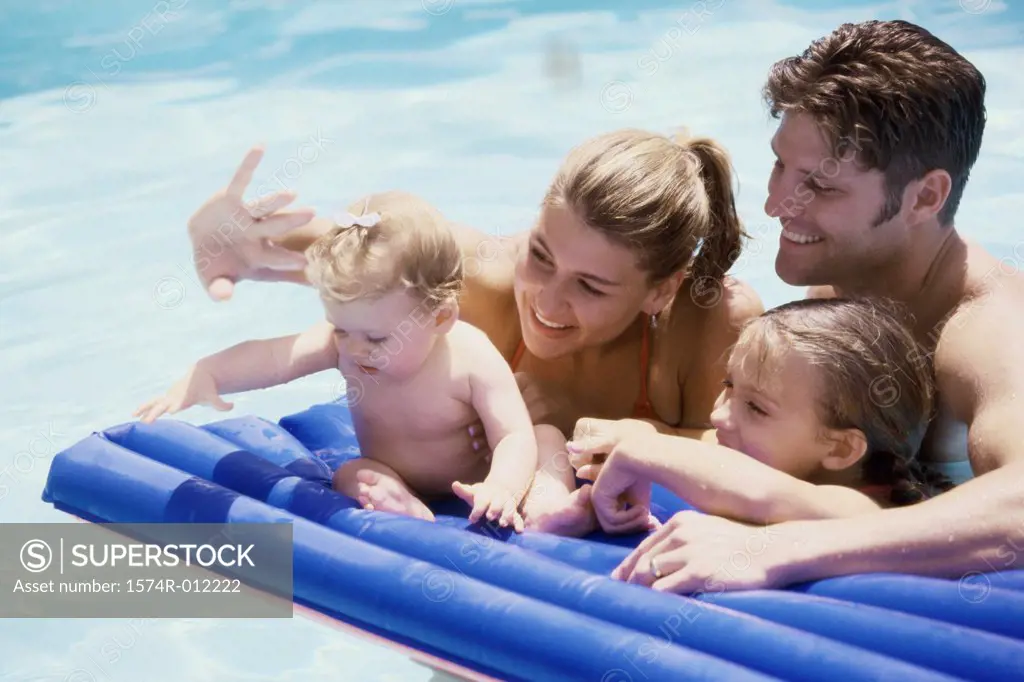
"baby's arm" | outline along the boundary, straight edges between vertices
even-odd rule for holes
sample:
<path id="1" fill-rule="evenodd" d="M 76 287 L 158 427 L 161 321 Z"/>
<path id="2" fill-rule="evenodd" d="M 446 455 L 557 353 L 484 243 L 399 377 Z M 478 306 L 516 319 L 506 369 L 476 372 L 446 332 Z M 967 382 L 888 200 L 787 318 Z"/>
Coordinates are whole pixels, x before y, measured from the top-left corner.
<path id="1" fill-rule="evenodd" d="M 470 520 L 476 522 L 484 512 L 491 521 L 501 516 L 502 525 L 514 520 L 517 531 L 522 529 L 522 520 L 517 510 L 528 490 L 537 466 L 538 450 L 532 422 L 514 376 L 504 358 L 483 333 L 474 329 L 471 338 L 474 345 L 471 360 L 470 376 L 472 403 L 483 425 L 492 454 L 490 471 L 479 491 L 490 491 L 486 498 L 480 493 L 475 495 Z M 492 503 L 491 493 L 497 494 Z M 464 499 L 466 486 L 462 486 Z"/>
<path id="2" fill-rule="evenodd" d="M 246 341 L 199 360 L 189 370 L 165 395 L 141 406 L 134 414 L 144 422 L 151 422 L 165 413 L 174 413 L 197 404 L 211 404 L 221 410 L 230 409 L 232 405 L 220 399 L 220 394 L 231 394 L 283 384 L 304 376 L 337 366 L 337 351 L 333 339 L 333 328 L 328 322 L 321 322 L 299 334 L 269 339 Z"/>

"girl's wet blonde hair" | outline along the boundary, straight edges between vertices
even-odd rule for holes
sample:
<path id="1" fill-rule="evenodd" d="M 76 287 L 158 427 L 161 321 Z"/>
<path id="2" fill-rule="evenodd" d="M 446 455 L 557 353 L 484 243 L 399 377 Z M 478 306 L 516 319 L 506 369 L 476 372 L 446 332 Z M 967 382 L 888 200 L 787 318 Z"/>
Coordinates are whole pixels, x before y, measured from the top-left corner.
<path id="1" fill-rule="evenodd" d="M 416 196 L 405 192 L 392 191 L 368 196 L 353 203 L 347 210 L 353 217 L 362 219 L 349 226 L 337 226 L 316 240 L 307 250 L 307 278 L 324 299 L 342 303 L 366 297 L 378 297 L 402 288 L 432 309 L 457 298 L 462 289 L 464 278 L 463 260 L 459 246 L 445 217 L 427 202 Z M 364 219 L 374 213 L 379 214 L 377 221 Z M 358 222 L 377 223 L 366 227 Z"/>
<path id="2" fill-rule="evenodd" d="M 772 374 L 786 355 L 792 352 L 810 364 L 817 383 L 806 388 L 816 392 L 819 417 L 825 429 L 860 429 L 867 441 L 867 452 L 861 464 L 865 483 L 892 486 L 890 501 L 898 505 L 915 503 L 953 486 L 943 475 L 926 471 L 918 461 L 919 450 L 933 412 L 934 382 L 930 357 L 908 329 L 906 310 L 886 298 L 800 299 L 771 309 L 751 321 L 743 328 L 734 353 L 756 353 L 758 372 Z"/>
<path id="3" fill-rule="evenodd" d="M 574 148 L 561 166 L 544 199 L 544 204 L 571 209 L 583 222 L 615 242 L 632 249 L 651 282 L 657 282 L 687 268 L 691 277 L 706 284 L 720 281 L 739 256 L 745 234 L 735 206 L 731 167 L 728 155 L 718 143 L 708 138 L 690 138 L 684 133 L 672 138 L 643 130 L 625 129 L 595 137 Z"/>

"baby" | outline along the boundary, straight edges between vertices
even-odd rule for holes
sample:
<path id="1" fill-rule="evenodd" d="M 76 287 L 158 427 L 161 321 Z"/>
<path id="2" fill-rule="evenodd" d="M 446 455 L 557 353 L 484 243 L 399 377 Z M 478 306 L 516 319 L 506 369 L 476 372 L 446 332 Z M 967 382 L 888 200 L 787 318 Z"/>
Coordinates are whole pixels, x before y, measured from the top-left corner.
<path id="1" fill-rule="evenodd" d="M 612 533 L 644 529 L 643 509 L 626 507 L 624 499 L 644 499 L 638 494 L 653 481 L 663 485 L 702 511 L 756 524 L 870 513 L 884 507 L 913 504 L 953 486 L 944 476 L 926 471 L 916 458 L 932 411 L 934 389 L 930 363 L 893 306 L 870 300 L 813 299 L 788 303 L 767 311 L 746 326 L 729 358 L 724 386 L 711 415 L 716 436 L 706 442 L 658 434 L 641 423 L 581 420 L 576 440 L 567 445 L 580 477 L 595 481 L 589 495 L 601 527 Z M 612 453 L 602 465 L 597 454 Z"/>
<path id="2" fill-rule="evenodd" d="M 230 410 L 220 395 L 279 385 L 324 370 L 339 369 L 351 392 L 350 407 L 362 456 L 337 468 L 333 487 L 368 508 L 434 520 L 425 500 L 454 493 L 473 507 L 469 519 L 474 522 L 483 517 L 522 532 L 525 524 L 518 508 L 532 482 L 538 459 L 538 446 L 530 416 L 508 364 L 483 332 L 460 320 L 457 300 L 463 284 L 462 254 L 445 218 L 426 202 L 400 191 L 369 196 L 336 219 L 336 226 L 307 249 L 307 275 L 320 294 L 326 319 L 300 334 L 268 340 L 247 341 L 200 360 L 165 396 L 149 402 L 134 412 L 144 423 L 202 402 Z M 492 456 L 474 450 L 466 435 L 469 424 L 482 422 Z"/>

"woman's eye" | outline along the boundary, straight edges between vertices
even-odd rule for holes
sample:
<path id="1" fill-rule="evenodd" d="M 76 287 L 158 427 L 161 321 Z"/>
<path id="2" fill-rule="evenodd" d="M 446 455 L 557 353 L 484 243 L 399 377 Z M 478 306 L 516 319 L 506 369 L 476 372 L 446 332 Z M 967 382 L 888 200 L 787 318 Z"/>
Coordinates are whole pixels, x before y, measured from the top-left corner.
<path id="1" fill-rule="evenodd" d="M 531 256 L 537 261 L 541 263 L 546 265 L 550 264 L 550 261 L 545 254 L 544 254 L 536 247 L 531 247 L 530 252 Z"/>
<path id="2" fill-rule="evenodd" d="M 384 343 L 387 339 L 387 337 L 381 338 L 369 338 L 369 336 L 367 340 L 371 343 L 376 344 L 380 344 Z"/>
<path id="3" fill-rule="evenodd" d="M 579 280 L 581 286 L 585 292 L 593 296 L 606 296 L 605 292 L 599 290 L 595 288 L 591 285 L 585 280 Z"/>

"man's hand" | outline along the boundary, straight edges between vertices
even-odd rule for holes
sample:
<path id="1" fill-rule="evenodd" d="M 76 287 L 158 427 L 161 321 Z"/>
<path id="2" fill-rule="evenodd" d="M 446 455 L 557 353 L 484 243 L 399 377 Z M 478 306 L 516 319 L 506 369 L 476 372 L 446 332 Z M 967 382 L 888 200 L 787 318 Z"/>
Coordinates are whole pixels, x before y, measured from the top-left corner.
<path id="1" fill-rule="evenodd" d="M 225 300 L 231 297 L 235 283 L 241 279 L 304 282 L 302 271 L 308 263 L 304 255 L 274 244 L 271 240 L 310 222 L 314 217 L 313 210 L 280 211 L 296 198 L 292 191 L 276 192 L 246 203 L 243 196 L 263 155 L 262 148 L 253 148 L 248 153 L 227 187 L 214 194 L 189 218 L 188 227 L 196 273 L 213 300 Z"/>

